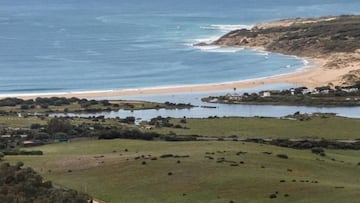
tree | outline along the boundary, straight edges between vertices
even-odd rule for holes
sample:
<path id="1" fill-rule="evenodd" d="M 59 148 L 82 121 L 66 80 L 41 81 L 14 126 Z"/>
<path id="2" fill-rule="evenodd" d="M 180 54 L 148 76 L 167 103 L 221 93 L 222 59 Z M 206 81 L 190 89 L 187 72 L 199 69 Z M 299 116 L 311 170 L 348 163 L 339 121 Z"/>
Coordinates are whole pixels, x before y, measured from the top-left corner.
<path id="1" fill-rule="evenodd" d="M 53 118 L 48 122 L 47 131 L 47 132 L 53 135 L 56 133 L 60 132 L 64 133 L 68 133 L 72 130 L 72 126 L 68 119 L 61 118 Z"/>

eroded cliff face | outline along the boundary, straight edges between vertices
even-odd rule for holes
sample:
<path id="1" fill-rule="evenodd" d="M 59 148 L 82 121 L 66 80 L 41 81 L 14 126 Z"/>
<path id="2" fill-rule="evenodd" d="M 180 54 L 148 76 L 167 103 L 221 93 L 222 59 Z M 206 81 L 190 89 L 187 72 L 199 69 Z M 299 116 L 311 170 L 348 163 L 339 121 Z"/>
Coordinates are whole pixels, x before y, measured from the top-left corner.
<path id="1" fill-rule="evenodd" d="M 263 49 L 267 51 L 303 57 L 320 58 L 328 61 L 323 68 L 334 69 L 339 69 L 353 67 L 348 74 L 339 76 L 339 85 L 348 85 L 360 80 L 360 16 L 339 16 L 337 17 L 327 17 L 315 19 L 298 19 L 284 20 L 268 23 L 264 23 L 256 25 L 250 30 L 236 30 L 228 33 L 216 41 L 212 43 L 213 45 L 228 46 L 254 47 Z"/>

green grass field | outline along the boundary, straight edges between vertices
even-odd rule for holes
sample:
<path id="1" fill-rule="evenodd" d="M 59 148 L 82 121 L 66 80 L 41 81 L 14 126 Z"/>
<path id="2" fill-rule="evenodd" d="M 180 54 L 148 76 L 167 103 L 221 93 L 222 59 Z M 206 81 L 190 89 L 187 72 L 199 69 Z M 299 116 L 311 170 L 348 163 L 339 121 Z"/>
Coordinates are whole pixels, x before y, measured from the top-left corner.
<path id="1" fill-rule="evenodd" d="M 321 157 L 312 153 L 308 150 L 304 151 L 250 143 L 234 142 L 174 142 L 118 140 L 97 140 L 47 145 L 31 149 L 44 151 L 44 156 L 6 156 L 5 161 L 15 162 L 22 161 L 28 166 L 33 167 L 47 179 L 52 181 L 60 186 L 71 188 L 86 192 L 101 200 L 114 203 L 123 202 L 222 202 L 272 202 L 357 202 L 360 195 L 360 166 L 357 165 L 360 160 L 360 151 L 326 150 L 327 157 Z M 160 158 L 162 154 L 189 155 L 189 158 Z M 289 159 L 282 159 L 275 156 L 280 153 L 288 155 Z M 269 199 L 270 194 L 278 192 L 277 199 Z M 222 158 L 233 163 L 228 162 L 216 163 Z M 147 157 L 157 157 L 157 160 L 145 159 Z M 240 151 L 248 153 L 236 155 Z M 262 153 L 271 151 L 271 155 Z M 213 159 L 205 158 L 210 155 Z M 236 162 L 237 166 L 230 166 Z M 283 197 L 286 193 L 290 197 Z"/>
<path id="2" fill-rule="evenodd" d="M 327 118 L 313 117 L 309 121 L 285 120 L 273 118 L 231 118 L 209 119 L 187 119 L 187 124 L 181 124 L 179 119 L 172 119 L 171 123 L 178 124 L 189 129 L 183 129 L 167 128 L 155 129 L 155 131 L 165 134 L 172 132 L 176 133 L 178 135 L 192 135 L 215 136 L 219 137 L 236 135 L 240 137 L 250 138 L 254 137 L 261 138 L 314 138 L 337 139 L 359 139 L 360 137 L 358 133 L 360 130 L 360 119 L 353 119 L 331 116 Z"/>
<path id="3" fill-rule="evenodd" d="M 186 119 L 187 123 L 186 124 L 180 123 L 180 119 L 171 119 L 171 123 L 176 125 L 178 124 L 186 128 L 156 128 L 148 131 L 154 131 L 166 135 L 170 133 L 175 133 L 178 135 L 194 135 L 207 136 L 226 137 L 235 135 L 239 137 L 248 138 L 313 138 L 336 139 L 360 139 L 360 135 L 358 133 L 360 130 L 360 119 L 352 119 L 333 116 L 326 117 L 328 118 L 314 117 L 307 121 L 287 120 L 272 118 L 231 118 L 209 119 Z M 16 116 L 0 116 L 0 127 L 28 128 L 33 124 L 37 123 L 44 125 L 52 118 L 46 117 L 43 120 L 35 116 L 23 117 L 20 118 Z M 126 126 L 136 128 L 134 125 L 126 125 L 115 119 L 106 119 L 100 124 L 107 126 Z M 93 124 L 98 122 L 90 119 L 74 118 L 70 120 L 73 125 L 78 125 L 82 123 L 86 123 Z"/>

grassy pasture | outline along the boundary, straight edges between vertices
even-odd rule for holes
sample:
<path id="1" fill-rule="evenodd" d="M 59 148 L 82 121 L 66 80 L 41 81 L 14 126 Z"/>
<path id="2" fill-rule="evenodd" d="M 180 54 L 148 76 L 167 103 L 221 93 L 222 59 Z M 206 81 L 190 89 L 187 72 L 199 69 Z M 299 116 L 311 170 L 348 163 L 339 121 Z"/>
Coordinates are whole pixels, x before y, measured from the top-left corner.
<path id="1" fill-rule="evenodd" d="M 231 118 L 209 119 L 186 119 L 188 123 L 184 124 L 180 123 L 180 119 L 172 119 L 171 123 L 178 124 L 189 129 L 182 129 L 168 128 L 154 129 L 159 132 L 166 134 L 170 132 L 174 132 L 178 135 L 197 135 L 225 137 L 235 135 L 246 138 L 250 137 L 265 138 L 314 138 L 337 139 L 359 139 L 360 137 L 358 133 L 360 130 L 360 119 L 352 119 L 333 116 L 326 117 L 328 118 L 314 117 L 307 121 L 287 120 L 272 118 Z"/>
<path id="2" fill-rule="evenodd" d="M 97 140 L 47 145 L 33 148 L 44 152 L 44 156 L 7 156 L 4 160 L 12 162 L 23 161 L 25 165 L 33 167 L 47 179 L 59 185 L 87 192 L 97 198 L 110 202 L 228 202 L 232 200 L 236 202 L 356 202 L 360 194 L 359 158 L 360 152 L 356 151 L 326 150 L 327 157 L 321 157 L 308 151 L 304 151 L 250 143 L 234 142 L 156 142 L 125 140 Z M 159 158 L 163 154 L 188 155 L 188 158 Z M 289 159 L 281 159 L 275 155 L 284 154 L 288 155 Z M 270 199 L 269 195 L 278 192 L 276 199 Z M 272 152 L 268 155 L 262 152 Z M 156 156 L 157 160 L 150 160 Z"/>

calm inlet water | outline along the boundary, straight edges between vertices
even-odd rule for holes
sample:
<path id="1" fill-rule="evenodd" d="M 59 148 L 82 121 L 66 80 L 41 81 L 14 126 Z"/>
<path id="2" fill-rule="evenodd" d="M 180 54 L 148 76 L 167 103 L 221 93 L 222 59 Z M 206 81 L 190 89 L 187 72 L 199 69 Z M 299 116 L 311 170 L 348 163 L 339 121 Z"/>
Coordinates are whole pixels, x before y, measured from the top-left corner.
<path id="1" fill-rule="evenodd" d="M 324 113 L 334 113 L 340 116 L 351 118 L 360 118 L 360 107 L 333 107 L 327 108 L 296 106 L 279 106 L 257 105 L 246 105 L 214 104 L 202 102 L 201 98 L 206 97 L 210 95 L 215 96 L 234 92 L 224 91 L 220 92 L 207 92 L 185 93 L 154 95 L 143 95 L 122 97 L 102 98 L 100 99 L 118 99 L 139 100 L 143 100 L 157 102 L 164 102 L 169 101 L 175 103 L 190 103 L 199 107 L 188 109 L 166 110 L 167 109 L 153 110 L 155 109 L 147 110 L 140 110 L 132 111 L 122 110 L 118 111 L 93 113 L 87 114 L 88 113 L 75 114 L 71 113 L 67 114 L 55 114 L 52 116 L 77 116 L 81 117 L 98 116 L 104 116 L 107 118 L 114 118 L 118 117 L 123 118 L 130 116 L 136 117 L 138 123 L 143 120 L 149 120 L 158 116 L 166 117 L 179 118 L 187 117 L 190 118 L 208 118 L 209 116 L 228 117 L 252 117 L 256 116 L 269 117 L 274 117 L 278 118 L 293 114 L 298 111 L 302 113 L 315 113 L 319 112 Z M 270 85 L 240 90 L 237 90 L 237 93 L 242 94 L 246 92 L 250 93 L 270 89 L 288 89 L 295 86 L 288 84 L 277 84 L 275 85 Z M 214 107 L 212 108 L 202 108 L 201 106 Z"/>
<path id="2" fill-rule="evenodd" d="M 0 0 L 0 94 L 9 94 L 103 90 L 214 83 L 262 77 L 290 72 L 303 67 L 304 61 L 292 57 L 240 49 L 212 47 L 204 49 L 193 47 L 193 43 L 214 39 L 231 30 L 251 26 L 257 22 L 294 17 L 313 17 L 326 15 L 357 14 L 360 10 L 360 1 L 356 0 L 339 1 L 331 0 L 305 0 L 301 1 L 285 0 L 173 0 L 108 0 L 104 1 L 94 0 Z"/>

